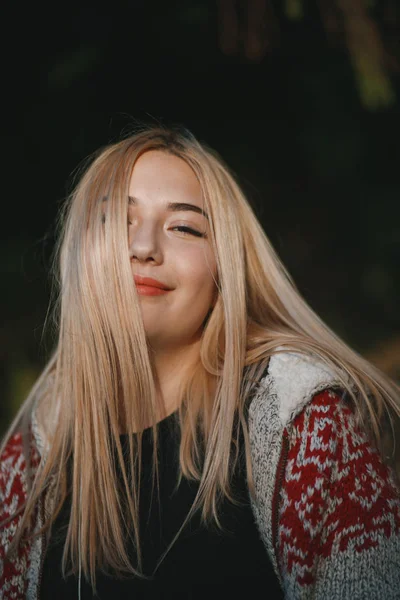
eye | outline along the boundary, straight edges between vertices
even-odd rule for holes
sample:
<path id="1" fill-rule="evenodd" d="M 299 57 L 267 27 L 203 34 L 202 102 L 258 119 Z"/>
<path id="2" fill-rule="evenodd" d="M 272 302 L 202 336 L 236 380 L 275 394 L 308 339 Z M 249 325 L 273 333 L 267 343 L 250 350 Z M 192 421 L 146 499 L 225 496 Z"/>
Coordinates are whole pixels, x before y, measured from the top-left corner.
<path id="1" fill-rule="evenodd" d="M 171 229 L 173 230 L 177 230 L 185 234 L 193 235 L 197 237 L 206 237 L 206 234 L 199 231 L 191 228 L 187 226 L 179 225 L 181 226 L 176 226 Z"/>

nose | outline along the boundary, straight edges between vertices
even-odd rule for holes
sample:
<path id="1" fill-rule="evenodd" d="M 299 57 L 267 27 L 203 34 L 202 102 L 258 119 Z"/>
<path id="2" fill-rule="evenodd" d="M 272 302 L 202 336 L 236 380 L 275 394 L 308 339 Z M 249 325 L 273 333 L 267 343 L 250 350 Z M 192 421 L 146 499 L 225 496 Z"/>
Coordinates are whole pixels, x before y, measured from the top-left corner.
<path id="1" fill-rule="evenodd" d="M 156 228 L 150 224 L 141 223 L 140 225 L 130 226 L 129 239 L 129 255 L 131 260 L 139 262 L 153 262 L 158 263 L 162 262 L 162 253 L 160 241 L 158 238 Z"/>

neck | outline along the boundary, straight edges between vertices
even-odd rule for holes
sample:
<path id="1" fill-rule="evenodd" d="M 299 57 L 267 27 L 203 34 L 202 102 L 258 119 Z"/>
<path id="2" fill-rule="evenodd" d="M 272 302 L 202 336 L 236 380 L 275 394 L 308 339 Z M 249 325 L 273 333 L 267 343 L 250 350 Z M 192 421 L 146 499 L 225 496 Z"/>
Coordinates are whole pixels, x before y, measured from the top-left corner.
<path id="1" fill-rule="evenodd" d="M 162 412 L 161 418 L 166 417 L 177 409 L 181 400 L 181 387 L 185 379 L 187 371 L 197 360 L 199 356 L 200 346 L 200 340 L 196 342 L 179 348 L 158 350 L 154 352 L 153 357 L 158 389 L 161 401 L 160 404 Z"/>
<path id="2" fill-rule="evenodd" d="M 156 423 L 167 417 L 177 410 L 182 398 L 181 387 L 184 382 L 187 371 L 198 359 L 200 347 L 200 340 L 196 342 L 179 348 L 157 349 L 152 351 L 152 360 L 155 371 L 156 379 L 157 400 Z M 125 424 L 120 422 L 120 433 L 136 433 L 138 430 L 130 428 L 127 432 Z M 151 423 L 144 423 L 144 428 L 150 427 Z"/>

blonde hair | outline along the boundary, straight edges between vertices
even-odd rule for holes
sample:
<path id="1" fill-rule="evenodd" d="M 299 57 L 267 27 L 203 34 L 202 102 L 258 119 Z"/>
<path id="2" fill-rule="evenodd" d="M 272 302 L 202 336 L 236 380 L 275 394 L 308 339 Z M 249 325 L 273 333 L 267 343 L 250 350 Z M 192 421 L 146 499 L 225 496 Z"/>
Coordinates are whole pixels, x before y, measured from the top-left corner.
<path id="1" fill-rule="evenodd" d="M 156 380 L 132 278 L 127 245 L 126 214 L 129 182 L 136 159 L 147 150 L 158 150 L 176 155 L 190 165 L 199 180 L 210 221 L 211 237 L 217 263 L 218 299 L 204 326 L 199 359 L 186 373 L 180 392 L 179 418 L 181 433 L 180 458 L 181 476 L 199 480 L 199 491 L 191 511 L 200 510 L 204 521 L 215 520 L 218 525 L 218 503 L 223 496 L 231 497 L 230 477 L 237 460 L 238 434 L 243 431 L 250 494 L 253 489 L 246 417 L 250 392 L 272 354 L 286 349 L 314 356 L 334 371 L 352 400 L 356 415 L 386 459 L 397 468 L 399 463 L 387 425 L 400 415 L 400 387 L 341 340 L 308 306 L 275 252 L 233 173 L 218 154 L 183 128 L 142 125 L 127 137 L 100 150 L 90 161 L 60 214 L 60 235 L 55 257 L 58 296 L 56 306 L 58 339 L 54 353 L 10 427 L 3 444 L 14 431 L 30 429 L 33 407 L 55 423 L 46 433 L 49 444 L 28 495 L 19 531 L 9 552 L 16 548 L 42 492 L 51 487 L 56 507 L 43 526 L 49 530 L 67 495 L 67 462 L 72 459 L 72 506 L 63 559 L 64 570 L 69 556 L 73 573 L 81 569 L 95 587 L 95 568 L 109 568 L 119 573 L 141 573 L 138 519 L 138 481 L 141 458 L 141 436 L 129 436 L 130 470 L 126 472 L 119 435 L 121 422 L 139 433 L 147 423 L 156 423 L 157 405 Z M 127 530 L 138 551 L 138 568 L 131 566 L 124 543 Z M 154 448 L 154 476 L 157 481 L 157 427 L 153 424 Z M 122 472 L 123 486 L 118 493 L 117 471 Z"/>

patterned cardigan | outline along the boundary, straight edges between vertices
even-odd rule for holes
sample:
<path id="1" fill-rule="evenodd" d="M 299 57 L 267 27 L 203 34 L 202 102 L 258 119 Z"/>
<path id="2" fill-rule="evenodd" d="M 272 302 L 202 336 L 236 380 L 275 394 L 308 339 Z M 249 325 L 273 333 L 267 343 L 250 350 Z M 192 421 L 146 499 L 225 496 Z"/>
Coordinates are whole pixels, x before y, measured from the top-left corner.
<path id="1" fill-rule="evenodd" d="M 279 353 L 271 358 L 267 374 L 258 385 L 249 408 L 249 429 L 255 490 L 252 506 L 259 532 L 280 581 L 286 599 L 375 600 L 400 599 L 400 490 L 392 470 L 386 466 L 363 432 L 357 427 L 353 413 L 343 401 L 339 392 L 340 384 L 335 375 L 314 359 L 291 353 Z M 0 599 L 39 599 L 41 568 L 44 555 L 44 537 L 39 536 L 21 546 L 12 560 L 4 560 L 5 553 L 16 531 L 21 514 L 4 525 L 0 525 Z M 14 513 L 23 503 L 27 494 L 25 461 L 21 433 L 16 432 L 9 440 L 0 459 L 0 522 Z M 34 468 L 38 468 L 46 446 L 43 426 L 34 410 L 32 418 L 31 455 Z M 41 526 L 43 511 L 51 511 L 51 498 L 47 498 L 45 507 L 38 506 L 35 517 L 35 531 Z"/>

